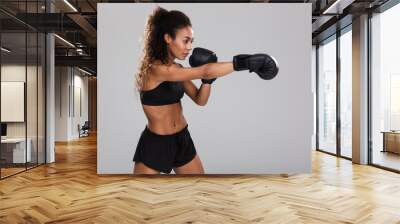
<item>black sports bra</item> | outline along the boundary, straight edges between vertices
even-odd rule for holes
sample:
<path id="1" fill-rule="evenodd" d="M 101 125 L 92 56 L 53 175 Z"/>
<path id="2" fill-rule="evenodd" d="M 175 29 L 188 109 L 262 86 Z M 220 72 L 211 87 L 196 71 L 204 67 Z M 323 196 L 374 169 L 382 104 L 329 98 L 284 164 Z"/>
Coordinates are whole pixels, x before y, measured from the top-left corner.
<path id="1" fill-rule="evenodd" d="M 183 97 L 184 93 L 184 89 L 183 87 L 182 82 L 163 81 L 165 82 L 160 83 L 156 88 L 149 90 L 144 90 L 140 91 L 141 103 L 144 105 L 148 105 L 157 106 L 171 104 L 176 103 L 181 101 L 179 100 Z"/>

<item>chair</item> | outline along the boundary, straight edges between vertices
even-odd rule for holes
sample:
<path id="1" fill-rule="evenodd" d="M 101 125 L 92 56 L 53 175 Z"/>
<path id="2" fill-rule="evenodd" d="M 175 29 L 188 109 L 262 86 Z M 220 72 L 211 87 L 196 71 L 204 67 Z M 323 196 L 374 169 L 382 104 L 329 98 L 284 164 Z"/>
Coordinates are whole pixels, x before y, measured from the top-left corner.
<path id="1" fill-rule="evenodd" d="M 79 137 L 79 138 L 82 137 L 86 137 L 90 134 L 88 132 L 90 128 L 89 121 L 85 121 L 84 126 L 83 124 L 80 128 L 80 126 L 78 123 Z"/>

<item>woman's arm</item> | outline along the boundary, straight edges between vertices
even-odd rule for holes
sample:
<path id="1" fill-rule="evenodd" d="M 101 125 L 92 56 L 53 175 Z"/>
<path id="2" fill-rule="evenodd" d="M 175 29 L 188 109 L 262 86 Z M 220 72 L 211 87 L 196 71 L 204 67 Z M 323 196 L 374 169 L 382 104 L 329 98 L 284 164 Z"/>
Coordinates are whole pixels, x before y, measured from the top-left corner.
<path id="1" fill-rule="evenodd" d="M 159 81 L 186 81 L 196 79 L 209 79 L 224 76 L 234 71 L 232 62 L 219 62 L 217 63 L 211 63 L 196 67 L 192 68 L 185 68 L 175 64 L 169 66 L 163 65 L 153 65 L 151 72 L 152 72 L 155 78 Z"/>
<path id="2" fill-rule="evenodd" d="M 206 67 L 205 70 L 206 75 L 205 79 L 210 79 L 224 76 L 233 72 L 234 71 L 233 64 L 232 62 L 220 62 L 216 63 L 209 63 L 202 66 Z"/>
<path id="3" fill-rule="evenodd" d="M 183 84 L 185 92 L 196 104 L 202 106 L 206 105 L 207 102 L 210 95 L 211 87 L 211 85 L 209 84 L 203 84 L 199 87 L 201 88 L 199 90 L 192 81 L 184 81 Z"/>

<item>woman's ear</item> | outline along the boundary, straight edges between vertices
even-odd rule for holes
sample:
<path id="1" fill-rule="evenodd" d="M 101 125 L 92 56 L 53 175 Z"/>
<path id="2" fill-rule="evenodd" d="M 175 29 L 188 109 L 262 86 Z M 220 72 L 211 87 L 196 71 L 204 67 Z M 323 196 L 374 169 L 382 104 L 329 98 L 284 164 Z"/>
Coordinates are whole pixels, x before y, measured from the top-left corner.
<path id="1" fill-rule="evenodd" d="M 168 44 L 173 41 L 172 40 L 172 39 L 170 35 L 166 33 L 165 35 L 164 33 L 164 39 L 167 44 Z"/>

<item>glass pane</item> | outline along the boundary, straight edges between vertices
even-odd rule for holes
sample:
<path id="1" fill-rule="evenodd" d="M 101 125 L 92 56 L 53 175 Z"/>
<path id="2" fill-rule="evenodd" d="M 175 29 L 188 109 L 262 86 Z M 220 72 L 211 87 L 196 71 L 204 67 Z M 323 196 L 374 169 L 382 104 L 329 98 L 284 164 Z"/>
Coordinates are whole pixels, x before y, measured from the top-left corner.
<path id="1" fill-rule="evenodd" d="M 37 77 L 38 85 L 38 144 L 38 163 L 41 164 L 45 163 L 45 61 L 46 57 L 45 50 L 45 35 L 39 32 L 38 39 L 39 37 L 38 54 L 38 79 Z"/>
<path id="2" fill-rule="evenodd" d="M 45 162 L 45 60 L 45 35 L 37 32 L 33 27 L 27 26 L 22 22 L 16 19 L 10 17 L 6 14 L 0 12 L 0 20 L 4 21 L 0 23 L 2 55 L 1 62 L 1 101 L 2 141 L 0 147 L 0 176 L 3 178 L 10 175 Z M 45 12 L 45 0 L 35 1 L 1 1 L 0 7 L 4 9 L 22 20 L 28 19 L 31 25 L 38 22 L 33 14 Z"/>
<path id="3" fill-rule="evenodd" d="M 375 15 L 372 19 L 372 66 L 372 125 L 372 163 L 393 169 L 400 170 L 400 92 L 400 64 L 398 61 L 398 52 L 400 52 L 400 34 L 398 31 L 398 24 L 400 20 L 400 5 L 397 5 L 392 8 L 380 14 Z"/>
<path id="4" fill-rule="evenodd" d="M 1 108 L 2 135 L 1 144 L 1 154 L 2 178 L 24 170 L 25 170 L 26 161 L 30 159 L 30 151 L 26 149 L 25 95 L 26 91 L 26 34 L 21 32 L 22 33 L 1 33 L 1 46 L 3 50 L 1 50 Z"/>
<path id="5" fill-rule="evenodd" d="M 323 45 L 318 48 L 318 61 L 319 65 L 318 78 L 319 83 L 318 102 L 319 110 L 318 114 L 319 118 L 318 131 L 319 136 L 318 143 L 319 149 L 332 153 L 336 153 L 336 39 L 334 38 L 333 40 Z"/>
<path id="6" fill-rule="evenodd" d="M 37 165 L 37 134 L 38 130 L 37 121 L 37 89 L 37 76 L 38 70 L 37 66 L 38 60 L 38 48 L 37 50 L 38 42 L 37 44 L 38 39 L 36 31 L 31 33 L 27 33 L 28 42 L 27 69 L 27 135 L 28 149 L 30 149 L 30 157 L 27 164 L 28 168 L 32 167 Z"/>
<path id="7" fill-rule="evenodd" d="M 341 73 L 340 93 L 341 127 L 341 155 L 351 158 L 352 156 L 352 34 L 351 30 L 340 37 L 340 53 Z"/>

